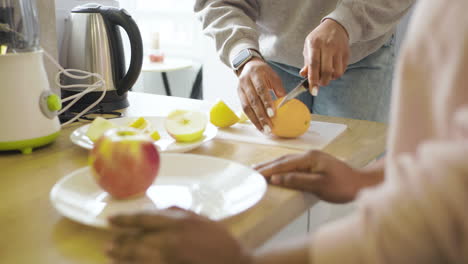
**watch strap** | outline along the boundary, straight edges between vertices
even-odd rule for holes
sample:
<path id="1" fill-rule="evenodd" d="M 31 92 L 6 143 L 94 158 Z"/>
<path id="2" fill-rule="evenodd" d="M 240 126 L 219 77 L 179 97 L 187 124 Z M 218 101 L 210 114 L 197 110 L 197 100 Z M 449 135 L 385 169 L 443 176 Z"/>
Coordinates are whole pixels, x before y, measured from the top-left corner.
<path id="1" fill-rule="evenodd" d="M 253 49 L 245 49 L 243 50 L 237 54 L 232 63 L 232 67 L 235 72 L 237 73 L 237 71 L 241 68 L 249 61 L 253 58 L 255 57 L 260 58 L 263 60 L 264 59 L 263 57 L 257 50 Z"/>

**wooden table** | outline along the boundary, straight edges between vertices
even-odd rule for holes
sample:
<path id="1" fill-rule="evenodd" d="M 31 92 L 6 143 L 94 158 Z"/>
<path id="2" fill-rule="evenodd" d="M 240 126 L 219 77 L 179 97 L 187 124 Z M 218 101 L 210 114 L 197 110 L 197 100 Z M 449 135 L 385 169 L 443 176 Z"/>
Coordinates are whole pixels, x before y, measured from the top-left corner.
<path id="1" fill-rule="evenodd" d="M 70 133 L 82 124 L 72 124 L 64 129 L 55 143 L 47 147 L 35 150 L 31 155 L 23 155 L 14 152 L 0 153 L 0 263 L 87 263 L 107 263 L 103 253 L 106 243 L 111 237 L 108 231 L 88 227 L 66 219 L 56 212 L 49 201 L 49 191 L 60 178 L 78 168 L 86 166 L 87 160 L 87 151 L 72 144 L 69 138 Z M 224 222 L 234 235 L 249 247 L 258 247 L 279 230 L 312 206 L 317 201 L 313 196 L 286 189 L 270 186 L 264 199 L 251 209 Z M 323 150 L 357 166 L 364 166 L 384 151 L 386 133 L 386 125 L 379 123 L 321 116 L 313 116 L 315 120 L 348 124 L 348 130 Z M 222 141 L 215 139 L 191 152 L 197 154 L 221 157 L 250 165 L 277 157 L 284 154 L 299 152 L 290 149 Z M 175 108 L 198 109 L 206 107 L 206 103 L 196 100 L 137 93 L 129 93 L 130 108 L 124 111 L 126 116 L 164 115 Z"/>

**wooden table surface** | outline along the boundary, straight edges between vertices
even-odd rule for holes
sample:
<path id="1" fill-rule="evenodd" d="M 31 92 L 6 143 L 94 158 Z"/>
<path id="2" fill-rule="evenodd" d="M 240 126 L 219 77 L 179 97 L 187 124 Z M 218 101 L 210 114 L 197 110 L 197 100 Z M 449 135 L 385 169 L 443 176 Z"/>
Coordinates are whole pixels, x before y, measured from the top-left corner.
<path id="1" fill-rule="evenodd" d="M 111 237 L 108 231 L 92 228 L 69 220 L 63 217 L 54 209 L 49 201 L 49 191 L 60 178 L 78 168 L 86 166 L 87 160 L 87 151 L 73 144 L 69 139 L 70 133 L 83 124 L 75 123 L 64 128 L 56 142 L 47 147 L 35 150 L 31 155 L 24 155 L 14 152 L 0 153 L 0 263 L 87 263 L 107 263 L 103 250 Z M 252 208 L 223 222 L 233 234 L 249 247 L 258 247 L 283 227 L 310 208 L 317 200 L 311 195 L 270 185 L 264 199 Z M 313 115 L 314 120 L 347 124 L 348 129 L 323 150 L 358 167 L 366 165 L 384 151 L 386 134 L 386 125 L 379 123 Z M 251 165 L 286 154 L 299 152 L 297 150 L 224 141 L 213 139 L 190 153 L 220 157 Z M 182 98 L 170 97 L 138 93 L 129 93 L 130 107 L 123 112 L 127 116 L 164 115 L 175 108 L 192 109 L 206 109 L 207 102 Z"/>

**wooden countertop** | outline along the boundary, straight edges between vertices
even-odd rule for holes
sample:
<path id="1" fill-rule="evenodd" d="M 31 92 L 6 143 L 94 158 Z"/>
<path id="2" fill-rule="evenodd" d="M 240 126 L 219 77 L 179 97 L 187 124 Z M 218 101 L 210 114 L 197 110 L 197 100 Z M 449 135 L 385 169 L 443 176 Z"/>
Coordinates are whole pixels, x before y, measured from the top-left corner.
<path id="1" fill-rule="evenodd" d="M 49 201 L 49 191 L 60 178 L 78 168 L 85 166 L 87 162 L 87 151 L 73 144 L 69 139 L 70 132 L 83 124 L 75 123 L 63 129 L 60 136 L 54 144 L 44 148 L 35 150 L 31 155 L 22 155 L 15 152 L 0 153 L 0 263 L 87 263 L 107 263 L 103 251 L 107 242 L 111 237 L 108 231 L 100 230 L 73 222 L 63 217 L 54 209 Z M 296 191 L 270 186 L 263 200 L 251 209 L 224 222 L 234 235 L 250 247 L 258 247 L 278 231 L 304 212 L 317 201 L 313 196 Z M 366 165 L 384 151 L 386 135 L 386 125 L 379 123 L 314 115 L 313 120 L 347 124 L 349 129 L 323 150 L 358 167 Z M 268 146 L 221 141 L 214 139 L 191 153 L 220 157 L 251 165 L 286 154 L 299 152 L 295 150 Z M 206 107 L 206 102 L 189 99 L 138 93 L 130 93 L 129 97 L 131 106 L 123 112 L 128 116 L 165 115 L 174 108 L 199 109 Z"/>

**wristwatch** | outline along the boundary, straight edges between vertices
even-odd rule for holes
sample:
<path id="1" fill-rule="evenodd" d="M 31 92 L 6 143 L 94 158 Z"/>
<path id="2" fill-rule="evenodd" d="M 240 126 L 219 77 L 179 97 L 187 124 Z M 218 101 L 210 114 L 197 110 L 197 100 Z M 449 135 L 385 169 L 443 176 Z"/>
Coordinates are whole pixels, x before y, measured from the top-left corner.
<path id="1" fill-rule="evenodd" d="M 232 66 L 233 70 L 237 73 L 239 69 L 243 66 L 249 61 L 253 58 L 256 57 L 263 59 L 262 55 L 257 51 L 253 49 L 244 49 L 236 55 L 232 62 Z"/>

